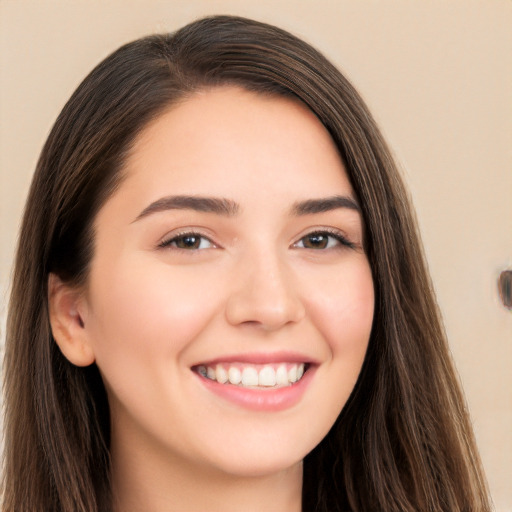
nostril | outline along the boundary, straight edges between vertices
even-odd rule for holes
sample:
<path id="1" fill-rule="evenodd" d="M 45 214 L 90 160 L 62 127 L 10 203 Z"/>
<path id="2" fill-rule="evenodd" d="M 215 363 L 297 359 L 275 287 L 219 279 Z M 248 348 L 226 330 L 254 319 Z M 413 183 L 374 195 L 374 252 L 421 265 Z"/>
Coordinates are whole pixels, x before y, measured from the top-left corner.
<path id="1" fill-rule="evenodd" d="M 254 286 L 247 286 L 233 294 L 226 303 L 226 318 L 231 325 L 244 325 L 250 327 L 258 327 L 264 330 L 276 330 L 290 323 L 297 323 L 305 316 L 305 309 L 299 297 L 291 290 L 284 289 L 280 290 L 267 286 Z"/>
<path id="2" fill-rule="evenodd" d="M 296 285 L 295 276 L 284 262 L 279 254 L 266 251 L 259 252 L 255 250 L 247 253 L 249 259 L 240 259 L 239 264 L 233 274 L 233 286 L 225 304 L 227 321 L 233 325 L 242 325 L 254 327 L 270 331 L 278 329 L 290 323 L 296 323 L 302 319 L 305 313 L 305 309 Z"/>

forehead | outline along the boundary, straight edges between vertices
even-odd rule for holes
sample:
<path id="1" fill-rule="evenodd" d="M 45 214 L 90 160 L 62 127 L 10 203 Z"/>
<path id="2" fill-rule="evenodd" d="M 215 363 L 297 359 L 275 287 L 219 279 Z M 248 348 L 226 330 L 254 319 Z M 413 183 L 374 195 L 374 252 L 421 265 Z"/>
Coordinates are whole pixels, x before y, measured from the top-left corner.
<path id="1" fill-rule="evenodd" d="M 163 192 L 161 188 L 171 187 L 174 194 L 188 193 L 192 182 L 197 194 L 214 194 L 228 196 L 230 187 L 235 189 L 244 183 L 248 191 L 264 187 L 270 190 L 277 182 L 292 183 L 298 194 L 310 196 L 317 194 L 325 195 L 328 189 L 342 188 L 344 193 L 353 192 L 337 149 L 327 130 L 312 112 L 297 100 L 278 96 L 267 96 L 231 86 L 223 86 L 197 92 L 174 105 L 146 127 L 137 138 L 127 159 L 124 171 L 128 181 L 153 195 Z"/>

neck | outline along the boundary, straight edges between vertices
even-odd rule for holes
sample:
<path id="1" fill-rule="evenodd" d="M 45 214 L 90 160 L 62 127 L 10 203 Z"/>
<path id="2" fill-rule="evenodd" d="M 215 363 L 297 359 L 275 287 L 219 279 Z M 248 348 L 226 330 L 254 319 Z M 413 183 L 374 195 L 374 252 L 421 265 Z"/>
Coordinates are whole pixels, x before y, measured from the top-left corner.
<path id="1" fill-rule="evenodd" d="M 267 511 L 292 512 L 301 512 L 302 478 L 302 462 L 284 470 L 259 476 L 248 476 L 232 475 L 213 469 L 198 467 L 183 461 L 172 460 L 167 456 L 165 461 L 149 457 L 147 452 L 141 457 L 132 458 L 129 454 L 112 451 L 112 484 L 115 512 L 192 512 L 202 510 L 214 512 L 237 512 L 241 510 L 245 512 Z"/>

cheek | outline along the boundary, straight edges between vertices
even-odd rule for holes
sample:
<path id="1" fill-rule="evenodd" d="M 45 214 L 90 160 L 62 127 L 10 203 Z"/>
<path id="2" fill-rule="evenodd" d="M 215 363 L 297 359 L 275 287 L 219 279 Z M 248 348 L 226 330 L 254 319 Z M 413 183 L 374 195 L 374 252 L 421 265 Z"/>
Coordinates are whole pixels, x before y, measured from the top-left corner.
<path id="1" fill-rule="evenodd" d="M 333 360 L 337 360 L 347 366 L 353 365 L 358 373 L 363 361 L 368 343 L 373 320 L 374 306 L 374 290 L 371 272 L 366 259 L 346 266 L 341 272 L 332 272 L 329 278 L 320 281 L 324 286 L 318 286 L 309 292 L 309 309 L 314 322 L 328 344 Z"/>
<path id="2" fill-rule="evenodd" d="M 323 276 L 316 275 L 315 286 L 308 290 L 308 309 L 311 321 L 325 343 L 325 361 L 317 370 L 316 378 L 318 385 L 318 391 L 313 397 L 312 407 L 317 413 L 308 419 L 312 430 L 316 435 L 310 442 L 317 443 L 325 436 L 336 420 L 350 396 L 358 379 L 365 357 L 373 321 L 374 305 L 374 291 L 371 271 L 366 260 L 343 265 L 338 273 L 330 269 Z"/>
<path id="3" fill-rule="evenodd" d="M 178 271 L 162 263 L 150 265 L 132 261 L 121 261 L 116 267 L 95 275 L 91 281 L 91 301 L 92 307 L 89 327 L 97 356 L 98 364 L 107 364 L 115 357 L 125 360 L 131 359 L 138 364 L 153 357 L 176 360 L 189 343 L 199 336 L 204 327 L 216 313 L 215 290 L 219 288 L 215 286 L 206 287 L 200 272 L 185 268 Z"/>

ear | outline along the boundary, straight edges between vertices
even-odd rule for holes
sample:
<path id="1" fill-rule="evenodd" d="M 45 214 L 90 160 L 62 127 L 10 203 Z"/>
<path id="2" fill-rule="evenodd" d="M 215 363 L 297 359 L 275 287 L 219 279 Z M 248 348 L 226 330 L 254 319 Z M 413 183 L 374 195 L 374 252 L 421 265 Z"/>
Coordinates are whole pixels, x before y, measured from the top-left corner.
<path id="1" fill-rule="evenodd" d="M 53 336 L 64 356 L 73 364 L 77 366 L 88 366 L 95 361 L 94 352 L 88 338 L 83 319 L 85 308 L 85 301 L 81 292 L 65 283 L 56 275 L 51 273 L 48 280 L 48 297 L 50 322 Z"/>

